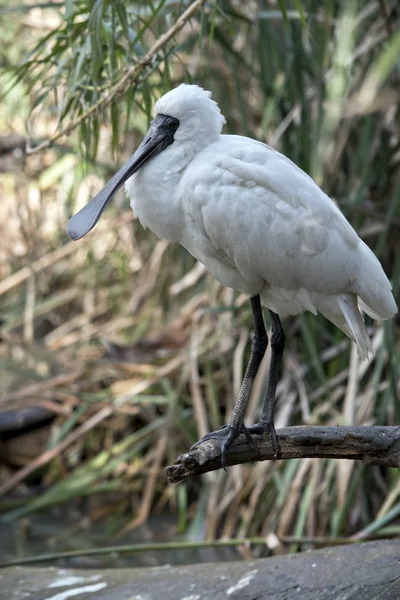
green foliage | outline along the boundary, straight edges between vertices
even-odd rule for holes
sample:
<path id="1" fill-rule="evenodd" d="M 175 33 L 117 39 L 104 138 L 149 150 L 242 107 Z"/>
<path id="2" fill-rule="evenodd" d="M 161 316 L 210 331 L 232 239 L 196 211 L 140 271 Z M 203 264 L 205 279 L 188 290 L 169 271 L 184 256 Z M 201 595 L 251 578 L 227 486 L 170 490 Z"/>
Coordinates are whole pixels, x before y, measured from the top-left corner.
<path id="1" fill-rule="evenodd" d="M 166 2 L 162 0 L 156 5 L 139 3 L 127 4 L 121 0 L 71 1 L 65 4 L 65 16 L 58 27 L 52 30 L 35 45 L 17 72 L 17 79 L 28 80 L 33 93 L 32 110 L 39 106 L 57 118 L 57 128 L 79 117 L 101 100 L 119 79 L 126 67 L 141 60 L 146 52 L 146 45 L 143 38 L 144 34 L 156 36 L 170 13 L 164 10 Z M 103 122 L 111 122 L 113 129 L 113 144 L 117 146 L 119 128 L 124 110 L 129 114 L 131 107 L 122 106 L 120 97 L 115 97 L 107 109 L 82 124 L 81 135 L 89 152 L 95 153 L 98 143 L 99 128 Z M 151 96 L 144 94 L 142 109 L 150 111 Z M 150 69 L 157 69 L 163 57 L 159 56 Z M 132 102 L 132 92 L 124 101 Z"/>
<path id="2" fill-rule="evenodd" d="M 214 37 L 214 29 L 222 23 L 230 28 L 229 14 L 242 18 L 238 13 L 232 13 L 228 4 L 213 2 L 212 9 L 203 9 L 193 14 L 193 21 L 200 21 L 199 35 L 190 32 L 183 41 L 178 38 L 163 46 L 148 59 L 145 58 L 154 41 L 171 26 L 190 4 L 183 2 L 179 4 L 165 0 L 127 3 L 121 0 L 67 0 L 65 4 L 63 14 L 59 24 L 37 42 L 15 71 L 14 85 L 23 79 L 31 94 L 31 112 L 39 108 L 48 112 L 49 117 L 56 120 L 56 130 L 74 128 L 79 120 L 80 134 L 87 156 L 95 157 L 97 151 L 101 124 L 111 123 L 113 147 L 114 151 L 120 142 L 120 132 L 129 126 L 129 118 L 137 106 L 150 118 L 155 88 L 157 93 L 164 92 L 171 86 L 170 73 L 170 63 L 173 57 L 192 50 L 195 43 L 202 44 L 207 37 L 209 48 Z M 130 79 L 131 86 L 119 89 L 118 85 L 121 80 L 134 65 L 143 65 L 143 69 Z M 304 14 L 298 0 L 296 6 L 304 23 Z M 286 3 L 282 1 L 282 11 L 287 19 Z M 46 7 L 56 8 L 60 5 L 49 3 Z"/>

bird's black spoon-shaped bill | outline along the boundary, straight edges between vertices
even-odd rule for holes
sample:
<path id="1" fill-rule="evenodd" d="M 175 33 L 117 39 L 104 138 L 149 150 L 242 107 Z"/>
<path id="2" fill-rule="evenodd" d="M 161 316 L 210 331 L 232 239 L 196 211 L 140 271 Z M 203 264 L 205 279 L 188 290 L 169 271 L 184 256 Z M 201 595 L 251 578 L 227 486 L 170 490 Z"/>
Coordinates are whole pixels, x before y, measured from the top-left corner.
<path id="1" fill-rule="evenodd" d="M 69 220 L 66 231 L 69 237 L 73 240 L 78 240 L 87 234 L 97 223 L 106 206 L 113 196 L 124 183 L 149 159 L 160 152 L 173 142 L 173 132 L 170 132 L 163 127 L 166 117 L 162 115 L 157 115 L 151 124 L 149 130 L 140 146 L 127 162 L 112 178 L 106 185 L 91 201 Z"/>

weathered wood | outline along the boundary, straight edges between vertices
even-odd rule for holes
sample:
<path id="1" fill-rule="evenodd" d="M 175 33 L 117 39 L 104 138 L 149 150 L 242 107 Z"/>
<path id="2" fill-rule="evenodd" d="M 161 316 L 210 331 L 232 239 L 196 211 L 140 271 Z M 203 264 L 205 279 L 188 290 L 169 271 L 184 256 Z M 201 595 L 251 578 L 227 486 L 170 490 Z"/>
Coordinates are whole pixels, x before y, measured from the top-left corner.
<path id="1" fill-rule="evenodd" d="M 0 570 L 1 597 L 13 600 L 57 600 L 71 598 L 90 600 L 124 600 L 129 599 L 158 600 L 318 600 L 397 600 L 400 596 L 400 540 L 387 540 L 301 553 L 296 555 L 243 561 L 193 565 L 127 569 L 103 569 L 77 570 L 52 567 L 33 568 L 13 567 Z"/>
<path id="2" fill-rule="evenodd" d="M 282 453 L 281 459 L 312 457 L 317 458 L 337 458 L 359 460 L 366 464 L 400 467 L 400 427 L 390 426 L 353 426 L 345 427 L 301 426 L 284 428 L 277 431 L 280 441 Z M 166 474 L 170 483 L 176 483 L 190 477 L 221 468 L 220 445 L 217 440 L 207 440 L 189 452 L 178 457 L 173 465 L 166 468 Z M 253 435 L 254 445 L 253 449 L 248 443 L 245 436 L 241 434 L 233 443 L 229 451 L 227 460 L 228 466 L 250 462 L 274 459 L 273 453 L 268 435 Z"/>
<path id="3" fill-rule="evenodd" d="M 49 422 L 49 420 L 55 416 L 53 412 L 41 406 L 28 406 L 20 409 L 0 411 L 0 434 L 2 438 L 5 434 L 16 435 L 21 431 L 28 428 L 38 426 Z"/>

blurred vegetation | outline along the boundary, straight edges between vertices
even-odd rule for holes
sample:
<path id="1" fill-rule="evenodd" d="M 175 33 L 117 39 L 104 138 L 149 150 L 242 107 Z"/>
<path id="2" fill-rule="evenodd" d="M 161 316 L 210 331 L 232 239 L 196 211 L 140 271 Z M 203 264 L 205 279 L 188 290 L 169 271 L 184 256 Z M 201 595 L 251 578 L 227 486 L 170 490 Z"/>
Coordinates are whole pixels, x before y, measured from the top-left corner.
<path id="1" fill-rule="evenodd" d="M 399 7 L 396 0 L 369 1 L 341 0 L 291 2 L 220 0 L 201 3 L 176 35 L 164 43 L 161 37 L 173 27 L 191 3 L 162 0 L 158 3 L 95 0 L 36 3 L 0 1 L 1 61 L 0 159 L 2 219 L 0 225 L 1 382 L 0 409 L 0 506 L 3 522 L 14 522 L 17 534 L 6 556 L 25 554 L 35 516 L 61 505 L 57 526 L 45 544 L 52 550 L 77 549 L 77 535 L 100 523 L 103 534 L 94 544 L 111 542 L 140 528 L 146 541 L 181 539 L 193 542 L 218 538 L 265 538 L 267 545 L 252 553 L 290 551 L 343 538 L 400 533 L 400 487 L 397 471 L 342 461 L 308 459 L 238 466 L 176 487 L 168 486 L 162 470 L 207 431 L 216 429 L 228 419 L 248 359 L 251 317 L 247 298 L 221 286 L 182 248 L 158 240 L 135 221 L 121 193 L 91 235 L 77 243 L 67 241 L 65 226 L 69 216 L 88 201 L 138 145 L 148 125 L 154 100 L 181 81 L 194 82 L 212 91 L 228 121 L 225 131 L 262 139 L 290 157 L 329 193 L 385 266 L 398 298 L 400 273 L 400 140 L 399 135 L 400 63 Z M 277 424 L 394 424 L 399 422 L 399 322 L 369 323 L 376 357 L 361 363 L 349 340 L 326 320 L 307 314 L 285 321 L 288 344 L 278 391 Z M 268 356 L 259 376 L 247 414 L 249 422 L 255 422 L 268 367 Z M 249 546 L 239 546 L 241 556 L 251 557 Z M 26 418 L 24 430 L 14 423 Z"/>

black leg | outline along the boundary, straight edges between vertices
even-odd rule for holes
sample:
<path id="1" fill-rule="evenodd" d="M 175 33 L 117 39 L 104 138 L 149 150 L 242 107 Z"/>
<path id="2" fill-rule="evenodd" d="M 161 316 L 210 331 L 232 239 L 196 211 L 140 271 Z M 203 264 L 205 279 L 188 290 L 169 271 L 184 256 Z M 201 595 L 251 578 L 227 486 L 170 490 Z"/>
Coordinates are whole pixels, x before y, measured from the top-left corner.
<path id="1" fill-rule="evenodd" d="M 280 447 L 279 440 L 276 434 L 274 423 L 274 411 L 276 388 L 279 376 L 280 367 L 284 350 L 285 342 L 285 334 L 279 316 L 270 310 L 269 311 L 272 323 L 271 348 L 271 360 L 270 369 L 266 393 L 263 400 L 260 421 L 256 424 L 248 428 L 248 432 L 253 433 L 261 433 L 268 432 L 271 436 L 272 447 L 276 458 L 280 455 Z"/>
<path id="2" fill-rule="evenodd" d="M 224 468 L 226 467 L 226 456 L 232 441 L 242 432 L 245 433 L 249 443 L 253 445 L 253 441 L 248 431 L 243 422 L 246 406 L 249 399 L 256 375 L 266 350 L 268 343 L 268 338 L 264 323 L 260 299 L 259 295 L 251 298 L 251 303 L 255 327 L 255 331 L 252 342 L 250 358 L 238 397 L 234 406 L 232 414 L 228 424 L 216 432 L 212 432 L 207 434 L 193 446 L 193 448 L 207 439 L 219 439 L 221 446 L 221 461 Z"/>
<path id="3" fill-rule="evenodd" d="M 263 319 L 260 297 L 257 296 L 251 299 L 255 328 L 255 332 L 253 338 L 250 358 L 238 397 L 234 406 L 231 417 L 228 424 L 233 430 L 241 430 L 243 424 L 245 411 L 258 370 L 268 345 L 268 338 Z"/>

